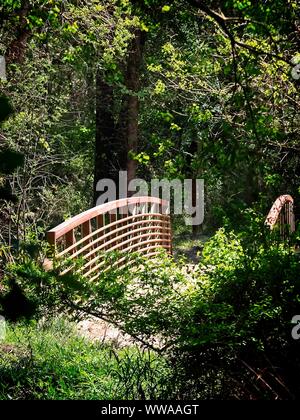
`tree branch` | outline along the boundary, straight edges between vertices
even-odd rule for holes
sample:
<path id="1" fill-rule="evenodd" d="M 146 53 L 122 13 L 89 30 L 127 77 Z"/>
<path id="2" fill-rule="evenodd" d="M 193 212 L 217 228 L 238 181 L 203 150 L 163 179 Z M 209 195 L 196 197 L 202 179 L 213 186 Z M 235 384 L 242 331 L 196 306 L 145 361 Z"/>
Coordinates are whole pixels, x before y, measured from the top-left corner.
<path id="1" fill-rule="evenodd" d="M 211 9 L 201 0 L 187 0 L 189 4 L 199 9 L 207 15 L 214 19 L 214 20 L 219 26 L 223 31 L 230 41 L 233 49 L 236 46 L 247 49 L 255 54 L 261 55 L 265 55 L 271 58 L 275 58 L 284 62 L 290 65 L 290 62 L 285 59 L 279 55 L 260 50 L 256 48 L 244 43 L 237 40 L 227 26 L 227 22 L 233 21 L 233 22 L 237 21 L 244 22 L 249 22 L 249 19 L 246 20 L 242 18 L 230 17 L 226 17 L 223 13 L 219 13 Z"/>

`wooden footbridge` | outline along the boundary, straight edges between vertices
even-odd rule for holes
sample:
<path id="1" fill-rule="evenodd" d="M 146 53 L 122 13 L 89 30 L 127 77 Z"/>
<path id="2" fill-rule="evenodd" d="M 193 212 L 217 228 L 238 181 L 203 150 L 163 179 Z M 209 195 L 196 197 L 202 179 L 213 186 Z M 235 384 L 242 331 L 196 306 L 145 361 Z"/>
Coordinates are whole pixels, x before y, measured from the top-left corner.
<path id="1" fill-rule="evenodd" d="M 118 266 L 125 262 L 127 253 L 137 252 L 150 258 L 156 256 L 162 247 L 168 254 L 172 254 L 172 236 L 168 202 L 155 197 L 146 197 L 134 197 L 113 201 L 97 206 L 69 219 L 48 232 L 47 237 L 48 241 L 52 247 L 56 260 L 81 260 L 82 264 L 74 270 L 83 276 L 92 280 L 97 278 L 99 270 L 103 269 L 105 265 L 105 255 L 110 251 L 120 251 Z M 71 264 L 60 273 L 65 274 L 75 268 Z"/>
<path id="2" fill-rule="evenodd" d="M 157 256 L 161 248 L 165 249 L 168 254 L 172 255 L 172 234 L 168 202 L 155 197 L 148 197 L 144 196 L 122 199 L 110 202 L 97 206 L 69 219 L 47 232 L 47 238 L 52 248 L 56 261 L 67 260 L 71 262 L 60 274 L 65 274 L 72 270 L 91 280 L 96 279 L 99 271 L 104 269 L 106 264 L 105 255 L 110 251 L 119 251 L 118 266 L 125 264 L 127 254 L 136 252 L 149 258 Z M 281 235 L 285 237 L 289 232 L 295 232 L 295 219 L 293 207 L 293 198 L 289 195 L 281 195 L 274 203 L 265 221 L 271 229 L 278 227 Z M 79 267 L 71 263 L 80 260 L 82 263 Z"/>

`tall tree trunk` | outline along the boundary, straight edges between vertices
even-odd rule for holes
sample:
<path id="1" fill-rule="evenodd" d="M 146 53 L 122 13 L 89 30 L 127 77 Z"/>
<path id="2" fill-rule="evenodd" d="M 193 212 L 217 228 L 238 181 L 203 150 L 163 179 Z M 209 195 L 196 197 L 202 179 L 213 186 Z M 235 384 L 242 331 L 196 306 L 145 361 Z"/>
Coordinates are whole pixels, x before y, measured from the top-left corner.
<path id="1" fill-rule="evenodd" d="M 195 171 L 192 167 L 192 158 L 190 161 L 190 175 L 192 179 L 192 205 L 194 208 L 197 204 L 197 198 L 196 179 L 197 179 L 200 172 L 201 172 L 199 168 Z M 193 139 L 190 146 L 190 152 L 191 156 L 196 156 L 200 154 L 201 150 L 201 146 L 200 142 Z M 201 225 L 192 225 L 192 233 L 195 237 L 203 232 L 203 226 Z M 195 137 L 196 139 L 196 134 Z"/>
<path id="2" fill-rule="evenodd" d="M 130 152 L 137 153 L 138 143 L 138 129 L 139 101 L 138 94 L 140 87 L 140 68 L 142 63 L 144 39 L 144 36 L 140 30 L 136 30 L 135 35 L 132 41 L 127 63 L 127 68 L 125 78 L 125 83 L 128 90 L 130 91 L 125 98 L 125 131 L 127 150 L 127 154 Z M 134 159 L 128 157 L 127 164 L 127 172 L 128 182 L 135 178 L 137 163 Z"/>
<path id="3" fill-rule="evenodd" d="M 31 30 L 27 26 L 27 17 L 30 13 L 32 7 L 29 0 L 23 0 L 21 3 L 21 8 L 16 12 L 16 16 L 18 20 L 18 24 L 15 31 L 15 37 L 11 43 L 8 47 L 5 55 L 7 64 L 15 63 L 16 62 L 21 63 L 24 59 L 25 54 L 28 41 L 31 34 Z"/>
<path id="4" fill-rule="evenodd" d="M 139 105 L 138 94 L 140 86 L 140 68 L 142 61 L 142 47 L 144 43 L 143 36 L 140 30 L 137 30 L 131 43 L 125 71 L 125 84 L 128 92 L 124 98 L 117 125 L 115 119 L 115 101 L 114 88 L 103 80 L 102 74 L 98 73 L 96 79 L 96 131 L 95 154 L 94 179 L 94 204 L 97 199 L 96 185 L 99 180 L 105 178 L 109 178 L 115 181 L 118 192 L 120 170 L 127 170 L 128 182 L 135 178 L 136 168 L 136 161 L 128 157 L 129 151 L 136 152 L 138 144 L 138 123 Z"/>
<path id="5" fill-rule="evenodd" d="M 104 81 L 102 74 L 99 71 L 96 76 L 96 129 L 95 148 L 94 171 L 94 205 L 98 197 L 96 189 L 97 182 L 105 177 L 114 180 L 118 189 L 119 171 L 126 169 L 126 151 L 124 145 L 122 145 L 117 133 L 114 116 L 114 91 L 113 87 Z"/>

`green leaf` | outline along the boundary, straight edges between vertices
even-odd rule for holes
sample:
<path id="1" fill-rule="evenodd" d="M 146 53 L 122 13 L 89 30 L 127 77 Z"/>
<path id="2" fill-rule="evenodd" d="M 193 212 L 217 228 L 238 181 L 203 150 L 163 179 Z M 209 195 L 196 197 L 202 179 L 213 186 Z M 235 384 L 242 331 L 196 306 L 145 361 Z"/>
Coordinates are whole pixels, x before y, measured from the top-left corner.
<path id="1" fill-rule="evenodd" d="M 162 12 L 165 13 L 169 12 L 171 8 L 172 7 L 168 5 L 164 5 L 162 8 Z"/>

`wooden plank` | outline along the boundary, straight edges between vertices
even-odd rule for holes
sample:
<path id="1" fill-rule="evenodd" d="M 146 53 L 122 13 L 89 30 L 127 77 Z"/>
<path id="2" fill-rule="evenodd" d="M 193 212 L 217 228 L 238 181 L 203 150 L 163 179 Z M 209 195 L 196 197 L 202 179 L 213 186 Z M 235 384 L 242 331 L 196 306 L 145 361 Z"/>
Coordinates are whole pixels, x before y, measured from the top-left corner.
<path id="1" fill-rule="evenodd" d="M 170 226 L 166 220 L 152 219 L 150 220 L 143 220 L 139 222 L 129 223 L 120 227 L 120 228 L 115 229 L 114 233 L 118 233 L 124 230 L 127 230 L 139 224 L 154 224 L 152 223 L 161 224 L 165 224 L 166 226 Z M 108 225 L 98 231 L 96 231 L 84 238 L 80 240 L 69 248 L 67 248 L 57 255 L 58 257 L 62 257 L 77 246 L 80 245 L 100 232 L 102 233 L 109 229 L 111 225 Z M 96 239 L 89 243 L 85 246 L 81 248 L 76 252 L 74 256 L 79 255 L 81 251 L 83 251 L 90 247 L 90 245 L 96 245 L 97 243 L 107 239 L 113 234 L 110 230 L 109 232 L 95 238 Z M 130 220 L 130 221 L 135 219 L 135 216 L 131 216 L 131 217 L 124 220 Z M 120 220 L 112 224 L 116 226 L 122 221 Z M 155 217 L 161 216 L 160 214 Z"/>
<path id="2" fill-rule="evenodd" d="M 65 234 L 66 246 L 68 247 L 74 244 L 75 242 L 75 237 L 73 229 L 69 231 Z"/>
<path id="3" fill-rule="evenodd" d="M 91 235 L 92 229 L 91 222 L 90 220 L 88 221 L 83 223 L 81 227 L 82 235 L 82 237 L 86 237 L 90 235 Z M 87 242 L 89 246 L 88 250 L 89 249 L 93 249 L 94 247 L 91 243 L 91 239 L 88 239 Z M 75 254 L 74 252 L 73 256 Z"/>
<path id="4" fill-rule="evenodd" d="M 102 214 L 100 215 L 98 215 L 96 219 L 97 223 L 97 230 L 101 229 L 104 225 L 104 215 Z"/>
<path id="5" fill-rule="evenodd" d="M 74 243 L 75 245 L 75 238 L 74 231 L 73 229 L 69 231 L 65 234 L 66 246 L 67 248 L 71 247 Z M 74 253 L 75 252 L 75 248 L 72 248 L 70 252 L 70 253 Z"/>
<path id="6" fill-rule="evenodd" d="M 90 220 L 85 222 L 82 225 L 82 236 L 85 237 L 90 235 L 91 233 L 91 222 Z"/>
<path id="7" fill-rule="evenodd" d="M 53 247 L 53 252 L 56 253 L 56 236 L 55 232 L 49 231 L 47 233 L 47 240 L 49 244 Z"/>
<path id="8" fill-rule="evenodd" d="M 122 210 L 122 213 L 120 214 L 121 218 L 121 226 L 122 228 L 127 230 L 129 229 L 128 225 L 130 224 L 130 220 L 128 214 L 128 208 L 126 207 L 123 208 L 119 210 Z M 123 246 L 121 246 L 120 250 L 124 249 L 123 248 Z"/>
<path id="9" fill-rule="evenodd" d="M 146 239 L 148 240 L 144 242 L 145 246 L 147 244 L 152 244 L 154 243 L 159 244 L 163 244 L 166 242 L 165 239 L 158 239 L 157 237 L 154 239 Z M 78 270 L 80 271 L 90 265 L 91 265 L 99 259 L 99 256 L 97 256 L 91 260 L 85 265 Z M 130 251 L 140 245 L 140 242 L 134 244 L 124 249 L 123 247 L 123 252 L 128 251 Z M 137 239 L 141 238 L 139 237 L 157 236 L 157 232 L 153 232 L 151 233 L 147 233 L 138 237 L 135 238 Z M 109 248 L 109 251 L 118 250 L 121 245 L 120 243 L 117 244 Z M 122 245 L 128 244 L 132 242 L 134 242 L 134 238 L 129 238 L 131 239 L 122 242 Z M 103 245 L 96 250 L 98 251 L 103 250 Z M 168 243 L 168 247 L 166 244 L 161 246 L 170 248 Z M 114 241 L 114 240 L 108 242 L 112 242 L 110 243 L 111 245 Z M 103 244 L 105 245 L 109 244 L 107 242 L 107 244 Z M 86 255 L 89 256 L 89 254 Z"/>

